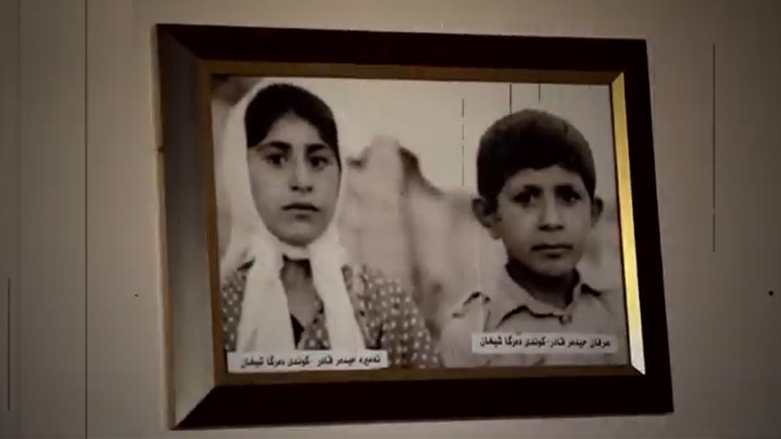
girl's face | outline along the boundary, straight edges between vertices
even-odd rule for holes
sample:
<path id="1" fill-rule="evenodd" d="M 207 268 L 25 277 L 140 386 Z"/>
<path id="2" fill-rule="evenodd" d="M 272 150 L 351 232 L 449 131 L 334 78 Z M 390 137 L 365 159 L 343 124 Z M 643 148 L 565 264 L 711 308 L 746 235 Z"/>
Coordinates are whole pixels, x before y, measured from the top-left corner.
<path id="1" fill-rule="evenodd" d="M 286 115 L 275 122 L 264 139 L 258 144 L 248 149 L 249 174 L 255 206 L 266 226 L 278 239 L 295 246 L 306 246 L 322 234 L 332 219 L 339 193 L 340 170 L 334 150 L 322 140 L 316 128 L 306 121 L 294 115 Z"/>

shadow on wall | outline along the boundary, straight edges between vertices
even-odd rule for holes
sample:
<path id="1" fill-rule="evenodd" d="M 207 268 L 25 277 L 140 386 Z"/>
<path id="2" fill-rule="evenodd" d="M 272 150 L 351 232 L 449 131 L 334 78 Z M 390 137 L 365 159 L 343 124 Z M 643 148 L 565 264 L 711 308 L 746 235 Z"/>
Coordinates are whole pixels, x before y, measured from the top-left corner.
<path id="1" fill-rule="evenodd" d="M 492 240 L 472 214 L 471 205 L 473 194 L 466 191 L 442 190 L 427 180 L 415 154 L 390 137 L 376 137 L 359 155 L 345 157 L 346 169 L 343 209 L 337 220 L 343 244 L 355 262 L 368 264 L 395 278 L 413 293 L 434 336 L 438 336 L 448 312 L 463 295 L 488 286 L 505 261 L 504 250 L 499 241 Z M 615 205 L 606 205 L 605 215 L 593 234 L 592 241 L 579 268 L 590 279 L 599 279 L 600 287 L 614 287 L 620 284 L 620 258 Z M 215 83 L 213 107 L 213 132 L 218 134 L 228 109 L 251 86 L 249 82 L 232 81 Z M 223 206 L 224 193 L 217 173 L 218 235 L 221 255 L 226 244 L 230 218 Z"/>

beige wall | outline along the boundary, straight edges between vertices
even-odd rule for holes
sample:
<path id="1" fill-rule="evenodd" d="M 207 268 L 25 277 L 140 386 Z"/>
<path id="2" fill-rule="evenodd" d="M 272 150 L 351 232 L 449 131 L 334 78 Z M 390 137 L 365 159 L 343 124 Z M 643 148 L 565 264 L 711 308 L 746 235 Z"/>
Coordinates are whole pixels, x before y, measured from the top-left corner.
<path id="1" fill-rule="evenodd" d="M 19 79 L 18 74 L 18 9 L 15 2 L 2 2 L 0 6 L 0 31 L 0 77 L 0 312 L 0 381 L 0 403 L 3 407 L 0 411 L 0 423 L 4 432 L 7 426 L 16 429 L 17 421 L 12 403 L 18 399 L 18 386 L 10 383 L 9 376 L 17 376 L 16 362 L 8 360 L 18 358 L 17 342 L 12 343 L 12 335 L 18 334 L 18 306 L 16 281 L 19 277 L 18 251 L 19 247 L 18 232 L 19 160 L 18 137 L 19 133 L 18 106 Z M 9 279 L 14 281 L 9 285 Z"/>
<path id="2" fill-rule="evenodd" d="M 158 223 L 158 181 L 154 149 L 157 141 L 150 27 L 157 22 L 208 23 L 275 26 L 550 35 L 648 37 L 650 44 L 659 199 L 676 413 L 667 417 L 653 417 L 429 423 L 193 433 L 186 437 L 363 437 L 367 436 L 506 437 L 681 437 L 685 436 L 764 437 L 781 435 L 781 269 L 781 211 L 776 190 L 781 186 L 781 156 L 776 127 L 781 119 L 781 27 L 781 8 L 769 1 L 655 0 L 636 1 L 580 0 L 442 0 L 416 1 L 332 0 L 267 1 L 249 0 L 3 0 L 2 4 L 2 103 L 3 215 L 20 213 L 19 221 L 2 221 L 3 273 L 14 281 L 11 334 L 12 410 L 1 416 L 3 434 L 10 437 L 182 437 L 165 431 Z M 717 47 L 716 253 L 712 247 L 712 43 Z M 8 333 L 2 328 L 2 361 L 7 364 Z M 11 97 L 21 89 L 21 106 Z"/>

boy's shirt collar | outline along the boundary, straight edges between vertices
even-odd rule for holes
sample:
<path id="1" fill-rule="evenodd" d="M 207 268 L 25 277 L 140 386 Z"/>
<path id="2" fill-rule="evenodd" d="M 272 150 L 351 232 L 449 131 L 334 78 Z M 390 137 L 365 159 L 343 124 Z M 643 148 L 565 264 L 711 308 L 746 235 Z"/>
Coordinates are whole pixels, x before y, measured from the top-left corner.
<path id="1" fill-rule="evenodd" d="M 599 296 L 601 292 L 589 286 L 585 281 L 580 271 L 576 271 L 577 282 L 573 290 L 572 300 L 566 308 L 559 308 L 536 299 L 525 289 L 516 283 L 510 276 L 504 266 L 502 266 L 495 287 L 484 290 L 484 294 L 490 299 L 486 305 L 488 313 L 485 318 L 486 330 L 494 330 L 509 314 L 525 310 L 538 317 L 557 317 L 564 323 L 571 321 L 573 312 L 578 305 L 583 295 Z"/>

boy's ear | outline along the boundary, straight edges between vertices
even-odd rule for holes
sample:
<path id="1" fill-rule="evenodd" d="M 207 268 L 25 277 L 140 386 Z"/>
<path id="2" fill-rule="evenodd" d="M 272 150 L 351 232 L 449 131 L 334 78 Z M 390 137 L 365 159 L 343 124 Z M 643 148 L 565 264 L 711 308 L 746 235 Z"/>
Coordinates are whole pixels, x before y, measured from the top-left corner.
<path id="1" fill-rule="evenodd" d="M 483 227 L 485 227 L 489 232 L 492 238 L 498 239 L 499 237 L 496 231 L 496 223 L 500 220 L 498 212 L 496 208 L 491 206 L 487 201 L 479 197 L 477 197 L 472 200 L 472 206 L 473 214 Z"/>
<path id="2" fill-rule="evenodd" d="M 591 217 L 592 221 L 592 226 L 596 225 L 602 215 L 604 208 L 604 204 L 602 199 L 598 197 L 595 197 L 592 203 L 592 213 Z"/>

